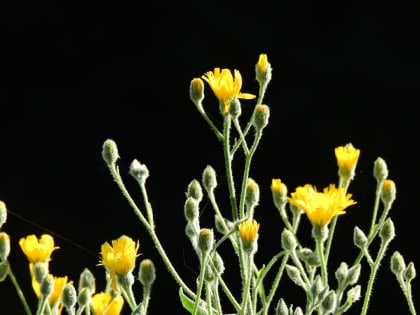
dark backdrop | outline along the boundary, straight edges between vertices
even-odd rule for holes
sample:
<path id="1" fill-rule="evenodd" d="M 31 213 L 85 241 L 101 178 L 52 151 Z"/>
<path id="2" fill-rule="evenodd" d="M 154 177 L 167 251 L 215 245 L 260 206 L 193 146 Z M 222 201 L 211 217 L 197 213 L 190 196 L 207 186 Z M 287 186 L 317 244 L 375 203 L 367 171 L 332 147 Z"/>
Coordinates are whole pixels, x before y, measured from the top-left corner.
<path id="1" fill-rule="evenodd" d="M 392 179 L 397 183 L 398 197 L 391 213 L 397 230 L 397 235 L 380 269 L 371 302 L 372 313 L 408 314 L 403 296 L 389 269 L 389 255 L 398 248 L 408 260 L 419 263 L 415 232 L 420 170 L 418 158 L 419 135 L 417 113 L 419 86 L 418 18 L 413 3 L 401 1 L 392 6 L 353 2 L 349 4 L 280 1 L 275 4 L 257 2 L 246 5 L 238 1 L 187 1 L 169 4 L 140 2 L 128 4 L 5 1 L 0 12 L 2 27 L 2 46 L 0 98 L 1 108 L 0 197 L 12 212 L 4 228 L 12 237 L 12 264 L 28 295 L 33 294 L 28 286 L 27 263 L 17 244 L 20 237 L 30 234 L 53 233 L 60 249 L 53 254 L 51 269 L 57 275 L 67 274 L 77 285 L 80 272 L 87 267 L 96 274 L 98 291 L 103 289 L 103 269 L 98 264 L 100 245 L 124 234 L 140 240 L 142 258 L 152 258 L 158 269 L 149 314 L 161 314 L 170 306 L 171 313 L 184 314 L 177 298 L 177 287 L 163 266 L 148 236 L 117 189 L 101 157 L 102 142 L 108 138 L 114 139 L 120 147 L 120 167 L 137 201 L 140 196 L 127 172 L 131 160 L 135 158 L 148 165 L 151 175 L 148 185 L 158 231 L 170 257 L 188 283 L 193 284 L 198 271 L 196 259 L 184 234 L 183 204 L 187 185 L 194 178 L 200 179 L 205 165 L 211 164 L 219 171 L 220 195 L 224 196 L 221 149 L 213 134 L 189 100 L 188 89 L 190 80 L 217 66 L 239 69 L 243 75 L 245 92 L 257 92 L 254 67 L 260 53 L 267 53 L 275 72 L 264 102 L 271 107 L 270 124 L 265 130 L 251 175 L 260 184 L 262 199 L 255 215 L 261 223 L 258 263 L 263 264 L 279 246 L 282 225 L 271 202 L 270 184 L 273 177 L 280 177 L 292 191 L 296 186 L 311 182 L 321 188 L 337 181 L 334 147 L 351 142 L 362 151 L 352 191 L 357 202 L 340 221 L 332 266 L 343 260 L 351 262 L 357 252 L 352 245 L 352 230 L 355 225 L 367 230 L 375 186 L 371 169 L 378 155 L 387 161 Z M 6 314 L 22 314 L 10 281 L 0 284 L 2 310 L 6 307 Z M 221 123 L 214 97 L 206 86 L 206 105 L 217 124 Z M 202 226 L 213 227 L 211 206 L 203 207 Z M 285 299 L 299 306 L 299 292 Z M 361 301 L 349 313 L 360 313 Z M 251 111 L 243 101 L 244 116 Z M 414 280 L 414 297 L 419 288 Z"/>

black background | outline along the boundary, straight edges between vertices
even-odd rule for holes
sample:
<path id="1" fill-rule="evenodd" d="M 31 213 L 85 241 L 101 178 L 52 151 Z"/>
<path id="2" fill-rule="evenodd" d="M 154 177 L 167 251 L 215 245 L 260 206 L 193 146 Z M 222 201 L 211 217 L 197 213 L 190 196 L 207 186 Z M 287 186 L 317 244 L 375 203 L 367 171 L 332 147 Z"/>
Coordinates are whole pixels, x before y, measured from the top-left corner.
<path id="1" fill-rule="evenodd" d="M 396 249 L 418 265 L 417 229 L 419 161 L 419 135 L 417 113 L 419 86 L 418 12 L 414 2 L 399 2 L 389 6 L 352 2 L 348 4 L 304 2 L 252 3 L 245 5 L 238 1 L 191 1 L 164 3 L 76 3 L 5 1 L 1 7 L 2 45 L 0 100 L 1 107 L 0 138 L 0 197 L 12 212 L 2 229 L 11 235 L 12 247 L 11 262 L 27 296 L 32 296 L 27 273 L 27 263 L 17 244 L 20 237 L 30 234 L 53 233 L 60 249 L 54 252 L 50 269 L 56 275 L 67 274 L 77 286 L 79 274 L 86 267 L 96 274 L 98 291 L 103 289 L 103 268 L 98 266 L 100 245 L 124 234 L 141 241 L 141 258 L 152 258 L 156 265 L 157 276 L 150 307 L 150 314 L 161 314 L 169 308 L 173 314 L 184 314 L 177 297 L 177 287 L 161 262 L 151 241 L 115 185 L 101 157 L 101 149 L 104 139 L 113 138 L 118 144 L 121 156 L 120 168 L 136 200 L 142 202 L 132 179 L 126 174 L 131 160 L 136 158 L 147 165 L 151 173 L 148 184 L 158 232 L 175 266 L 192 287 L 198 270 L 197 261 L 184 234 L 183 204 L 187 185 L 194 178 L 200 179 L 205 165 L 210 164 L 218 171 L 220 199 L 225 198 L 221 147 L 189 99 L 188 90 L 190 80 L 217 66 L 240 69 L 244 81 L 243 92 L 257 93 L 254 69 L 259 53 L 266 53 L 275 71 L 264 102 L 271 107 L 270 121 L 256 155 L 251 175 L 260 185 L 262 198 L 255 217 L 261 222 L 259 252 L 256 260 L 261 266 L 279 248 L 282 226 L 271 200 L 270 184 L 273 177 L 280 177 L 290 189 L 310 182 L 321 188 L 337 181 L 334 147 L 350 142 L 361 151 L 357 175 L 349 190 L 358 202 L 340 219 L 330 268 L 334 270 L 340 261 L 352 262 L 357 252 L 352 243 L 352 231 L 355 224 L 367 231 L 375 186 L 371 168 L 378 155 L 387 161 L 391 177 L 397 184 L 398 197 L 391 214 L 398 232 L 379 271 L 371 302 L 371 313 L 408 314 L 403 294 L 389 269 L 389 256 Z M 9 280 L 0 285 L 2 315 L 23 313 Z M 222 121 L 215 98 L 206 86 L 205 106 L 218 126 Z M 211 207 L 203 202 L 202 227 L 213 227 Z M 286 283 L 282 289 L 287 302 L 301 305 L 302 292 L 290 294 Z M 251 100 L 242 102 L 244 117 L 251 112 Z M 232 268 L 226 274 L 227 279 L 239 280 Z M 361 300 L 348 313 L 360 314 Z M 302 236 L 310 247 L 309 225 Z M 414 299 L 419 290 L 414 279 Z M 136 293 L 140 299 L 142 289 L 138 285 Z M 364 265 L 364 284 L 368 269 Z M 227 256 L 226 265 L 235 258 Z"/>

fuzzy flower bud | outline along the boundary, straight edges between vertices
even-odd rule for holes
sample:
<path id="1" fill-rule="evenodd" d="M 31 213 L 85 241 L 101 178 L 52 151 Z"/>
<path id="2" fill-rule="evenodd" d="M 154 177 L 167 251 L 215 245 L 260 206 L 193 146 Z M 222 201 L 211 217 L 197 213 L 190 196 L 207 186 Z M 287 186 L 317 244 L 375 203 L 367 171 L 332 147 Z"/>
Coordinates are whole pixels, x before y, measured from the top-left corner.
<path id="1" fill-rule="evenodd" d="M 188 186 L 187 191 L 187 197 L 191 197 L 198 201 L 199 202 L 202 200 L 203 196 L 203 192 L 200 184 L 198 180 L 194 179 L 195 180 L 192 180 Z"/>
<path id="2" fill-rule="evenodd" d="M 286 265 L 286 271 L 290 279 L 297 285 L 303 288 L 305 288 L 305 285 L 300 273 L 299 269 L 297 267 L 290 265 Z"/>
<path id="3" fill-rule="evenodd" d="M 282 183 L 280 179 L 272 179 L 272 183 L 271 187 L 273 200 L 274 204 L 277 208 L 277 209 L 281 209 L 287 202 L 287 186 L 283 183 Z"/>
<path id="4" fill-rule="evenodd" d="M 77 301 L 77 293 L 75 288 L 72 283 L 67 283 L 64 287 L 63 289 L 62 296 L 61 300 L 64 306 L 68 309 L 69 309 L 73 308 Z"/>
<path id="5" fill-rule="evenodd" d="M 384 223 L 384 224 L 379 234 L 382 242 L 385 243 L 387 243 L 391 241 L 395 236 L 395 228 L 393 223 L 391 219 L 389 217 Z"/>
<path id="6" fill-rule="evenodd" d="M 353 238 L 353 243 L 358 247 L 361 249 L 363 249 L 366 245 L 367 247 L 368 240 L 365 234 L 360 228 L 356 226 L 354 229 Z"/>
<path id="7" fill-rule="evenodd" d="M 202 176 L 202 182 L 204 187 L 208 192 L 212 192 L 217 185 L 216 173 L 214 169 L 209 164 L 204 170 Z"/>
<path id="8" fill-rule="evenodd" d="M 201 228 L 198 238 L 198 247 L 203 253 L 207 253 L 212 249 L 214 241 L 214 235 L 212 230 L 203 228 L 202 230 Z"/>
<path id="9" fill-rule="evenodd" d="M 78 296 L 77 301 L 80 307 L 82 307 L 90 304 L 91 302 L 91 295 L 92 293 L 88 287 L 85 287 L 80 290 Z"/>
<path id="10" fill-rule="evenodd" d="M 155 267 L 151 259 L 145 259 L 141 261 L 139 269 L 139 280 L 144 287 L 150 287 L 154 282 L 156 278 L 156 274 Z"/>
<path id="11" fill-rule="evenodd" d="M 403 273 L 403 277 L 405 280 L 405 281 L 409 282 L 415 278 L 416 276 L 416 270 L 413 262 L 411 260 L 408 264 L 407 268 L 405 269 Z"/>
<path id="12" fill-rule="evenodd" d="M 79 288 L 78 286 L 79 293 L 82 289 L 87 288 L 92 293 L 94 293 L 96 289 L 96 280 L 93 274 L 89 269 L 85 268 L 81 274 L 80 276 L 79 283 Z"/>
<path id="13" fill-rule="evenodd" d="M 261 86 L 266 86 L 270 81 L 272 77 L 272 67 L 270 63 L 268 61 L 267 55 L 265 54 L 260 54 L 259 57 L 258 61 L 255 67 L 256 77 L 256 79 Z"/>
<path id="14" fill-rule="evenodd" d="M 275 311 L 275 315 L 289 315 L 289 311 L 287 306 L 285 302 L 282 298 L 280 298 L 277 304 Z"/>
<path id="15" fill-rule="evenodd" d="M 40 284 L 48 274 L 49 273 L 48 264 L 49 263 L 41 262 L 37 262 L 33 264 L 30 264 L 31 273 L 32 273 L 35 280 Z"/>
<path id="16" fill-rule="evenodd" d="M 284 229 L 281 234 L 281 242 L 283 249 L 285 249 L 287 251 L 292 251 L 296 249 L 297 243 L 294 235 L 290 230 L 286 229 Z"/>
<path id="17" fill-rule="evenodd" d="M 304 314 L 301 308 L 300 307 L 296 307 L 295 311 L 294 311 L 293 315 L 304 315 Z"/>
<path id="18" fill-rule="evenodd" d="M 348 290 L 347 295 L 348 299 L 349 299 L 353 302 L 354 302 L 360 299 L 361 295 L 361 286 L 359 285 L 357 285 Z"/>
<path id="19" fill-rule="evenodd" d="M 6 260 L 8 257 L 10 253 L 10 238 L 8 234 L 4 232 L 0 232 L 0 259 L 2 260 Z"/>
<path id="20" fill-rule="evenodd" d="M 184 205 L 184 214 L 187 221 L 189 222 L 193 221 L 197 219 L 199 215 L 199 209 L 197 200 L 192 197 L 188 197 Z"/>
<path id="21" fill-rule="evenodd" d="M 268 124 L 270 114 L 270 110 L 268 106 L 266 105 L 260 104 L 256 106 L 255 110 L 253 123 L 254 127 L 258 130 L 261 130 L 267 126 Z"/>
<path id="22" fill-rule="evenodd" d="M 241 108 L 241 104 L 238 98 L 233 98 L 231 102 L 230 101 L 229 113 L 234 119 L 239 117 L 240 116 L 242 112 Z"/>
<path id="23" fill-rule="evenodd" d="M 114 140 L 110 139 L 108 139 L 103 143 L 102 152 L 102 157 L 109 167 L 110 166 L 114 165 L 119 158 L 120 158 L 119 155 L 117 146 Z"/>
<path id="24" fill-rule="evenodd" d="M 385 207 L 390 208 L 393 202 L 395 201 L 396 197 L 396 187 L 395 182 L 389 179 L 385 179 L 383 183 L 381 194 L 381 199 L 385 206 Z"/>
<path id="25" fill-rule="evenodd" d="M 335 276 L 339 284 L 343 283 L 347 278 L 348 272 L 348 265 L 344 262 L 342 262 L 335 272 Z"/>
<path id="26" fill-rule="evenodd" d="M 131 163 L 129 169 L 129 174 L 135 178 L 140 184 L 144 184 L 149 176 L 149 171 L 146 165 L 145 164 L 141 164 L 137 159 L 134 159 Z"/>
<path id="27" fill-rule="evenodd" d="M 260 197 L 260 192 L 258 184 L 251 178 L 249 178 L 247 183 L 245 199 L 245 204 L 249 207 L 251 208 L 257 205 L 259 201 Z"/>
<path id="28" fill-rule="evenodd" d="M 53 292 L 54 288 L 54 279 L 52 275 L 49 275 L 45 276 L 40 285 L 40 294 L 46 297 L 50 296 Z"/>
<path id="29" fill-rule="evenodd" d="M 388 177 L 388 168 L 386 163 L 385 160 L 379 157 L 378 157 L 374 163 L 374 168 L 373 172 L 375 179 L 379 182 L 383 181 L 384 180 Z"/>
<path id="30" fill-rule="evenodd" d="M 397 251 L 395 251 L 391 257 L 391 262 L 390 266 L 391 270 L 397 277 L 398 278 L 404 271 L 406 269 L 406 265 L 403 256 Z"/>
<path id="31" fill-rule="evenodd" d="M 349 269 L 348 272 L 346 279 L 346 284 L 351 285 L 352 285 L 356 284 L 360 276 L 361 270 L 361 264 L 357 264 Z"/>
<path id="32" fill-rule="evenodd" d="M 324 299 L 321 304 L 321 308 L 323 309 L 323 314 L 328 314 L 332 312 L 336 307 L 336 294 L 333 290 L 329 291 L 327 295 Z"/>
<path id="33" fill-rule="evenodd" d="M 4 202 L 0 200 L 0 228 L 1 228 L 3 224 L 7 221 L 7 210 L 6 206 Z"/>
<path id="34" fill-rule="evenodd" d="M 201 108 L 201 103 L 204 98 L 204 83 L 202 79 L 198 78 L 194 78 L 191 82 L 189 91 L 190 93 L 190 97 L 194 104 L 196 104 L 201 111 L 203 111 L 202 106 Z"/>
<path id="35" fill-rule="evenodd" d="M 320 265 L 320 261 L 319 257 L 315 252 L 308 248 L 303 248 L 298 251 L 297 252 L 298 257 L 306 263 L 312 266 L 318 266 Z"/>

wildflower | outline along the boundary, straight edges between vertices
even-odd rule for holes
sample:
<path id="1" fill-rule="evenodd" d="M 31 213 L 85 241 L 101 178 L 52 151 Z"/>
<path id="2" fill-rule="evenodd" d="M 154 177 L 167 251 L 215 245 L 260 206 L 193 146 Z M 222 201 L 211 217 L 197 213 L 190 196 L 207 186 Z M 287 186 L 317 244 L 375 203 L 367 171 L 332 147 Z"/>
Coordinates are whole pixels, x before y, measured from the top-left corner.
<path id="1" fill-rule="evenodd" d="M 118 239 L 112 241 L 112 246 L 107 242 L 103 243 L 101 247 L 101 253 L 102 259 L 101 264 L 105 266 L 110 273 L 111 280 L 113 288 L 116 289 L 115 275 L 123 276 L 128 274 L 134 269 L 135 265 L 135 260 L 138 255 L 137 253 L 139 246 L 139 242 L 135 243 L 130 237 L 122 236 Z"/>
<path id="2" fill-rule="evenodd" d="M 279 179 L 272 179 L 272 183 L 271 187 L 273 199 L 275 206 L 279 209 L 281 209 L 286 202 L 287 200 L 287 186 Z"/>
<path id="3" fill-rule="evenodd" d="M 225 116 L 229 111 L 230 103 L 234 97 L 244 99 L 252 99 L 256 97 L 255 95 L 247 93 L 242 93 L 240 92 L 242 85 L 242 79 L 241 75 L 239 71 L 235 69 L 234 72 L 234 76 L 232 76 L 232 72 L 228 69 L 214 68 L 214 71 L 209 71 L 205 73 L 202 77 L 210 86 L 214 93 L 221 103 L 222 107 L 222 111 Z"/>
<path id="4" fill-rule="evenodd" d="M 271 65 L 268 61 L 267 55 L 265 54 L 260 54 L 259 57 L 258 61 L 255 68 L 256 74 L 256 78 L 260 85 L 267 85 L 270 80 L 271 80 L 272 74 L 272 69 Z"/>
<path id="5" fill-rule="evenodd" d="M 253 124 L 257 130 L 261 130 L 260 131 L 268 125 L 269 118 L 270 114 L 270 109 L 267 105 L 261 104 L 260 104 L 256 106 L 255 110 L 255 114 L 253 122 Z"/>
<path id="6" fill-rule="evenodd" d="M 248 219 L 242 222 L 238 225 L 239 233 L 245 250 L 253 252 L 256 249 L 254 245 L 258 235 L 259 225 L 256 220 L 252 220 L 252 221 Z"/>
<path id="7" fill-rule="evenodd" d="M 119 294 L 117 297 L 113 297 L 110 293 L 105 292 L 101 292 L 96 294 L 92 296 L 91 304 L 94 315 L 119 315 L 121 312 L 123 307 L 124 301 L 123 297 Z"/>
<path id="8" fill-rule="evenodd" d="M 20 238 L 19 244 L 23 252 L 31 263 L 40 262 L 48 262 L 53 251 L 59 247 L 54 246 L 54 241 L 53 237 L 47 234 L 43 234 L 39 240 L 35 235 L 30 235 L 25 238 Z"/>
<path id="9" fill-rule="evenodd" d="M 307 185 L 298 187 L 288 200 L 293 205 L 303 210 L 312 224 L 319 226 L 324 226 L 334 217 L 345 213 L 344 209 L 356 203 L 354 200 L 350 199 L 352 195 L 348 193 L 346 196 L 344 189 L 341 187 L 336 188 L 333 184 L 324 189 L 322 193 L 317 191 L 316 188 L 308 184 Z"/>
<path id="10" fill-rule="evenodd" d="M 335 148 L 335 155 L 337 160 L 337 164 L 339 168 L 339 176 L 346 180 L 350 180 L 354 177 L 355 171 L 356 166 L 360 155 L 360 151 L 361 150 L 354 148 L 352 144 L 347 144 L 346 146 L 340 146 Z"/>
<path id="11" fill-rule="evenodd" d="M 396 186 L 394 181 L 390 179 L 385 179 L 383 182 L 381 194 L 381 199 L 383 203 L 384 203 L 386 207 L 390 208 L 393 202 L 395 201 L 396 197 Z"/>

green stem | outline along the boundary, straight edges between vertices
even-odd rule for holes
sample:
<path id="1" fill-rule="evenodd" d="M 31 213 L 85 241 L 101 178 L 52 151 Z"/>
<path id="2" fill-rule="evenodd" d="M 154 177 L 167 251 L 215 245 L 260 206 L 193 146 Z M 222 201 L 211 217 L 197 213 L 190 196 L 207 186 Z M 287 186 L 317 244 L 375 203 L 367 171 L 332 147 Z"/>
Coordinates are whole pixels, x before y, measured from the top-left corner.
<path id="1" fill-rule="evenodd" d="M 412 297 L 411 290 L 411 285 L 412 284 L 408 283 L 405 289 L 405 294 L 407 301 L 408 306 L 411 314 L 414 315 L 416 315 L 416 312 Z"/>
<path id="2" fill-rule="evenodd" d="M 164 263 L 175 280 L 178 284 L 191 298 L 195 298 L 194 292 L 186 285 L 173 266 L 158 238 L 153 227 L 149 223 L 139 209 L 129 193 L 122 179 L 118 170 L 118 168 L 115 164 L 110 166 L 109 165 L 110 172 L 118 186 L 123 195 L 126 199 L 133 210 L 144 226 L 151 237 L 154 244 Z"/>
<path id="3" fill-rule="evenodd" d="M 253 253 L 248 253 L 247 251 L 245 268 L 247 269 L 246 273 L 245 273 L 247 278 L 246 279 L 245 285 L 243 293 L 243 299 L 241 307 L 241 314 L 243 315 L 250 314 L 251 310 L 249 310 L 250 305 L 248 302 L 249 297 L 251 293 L 250 292 L 251 283 L 252 275 L 253 257 Z M 248 310 L 250 311 L 248 313 L 247 310 Z"/>
<path id="4" fill-rule="evenodd" d="M 6 262 L 8 270 L 8 274 L 14 286 L 20 300 L 22 304 L 27 315 L 32 315 L 32 313 L 21 288 L 11 268 L 11 266 L 7 260 Z"/>
<path id="5" fill-rule="evenodd" d="M 198 283 L 197 289 L 195 302 L 193 310 L 192 315 L 196 315 L 198 310 L 199 303 L 201 299 L 201 294 L 204 282 L 204 278 L 205 272 L 207 265 L 207 257 L 210 256 L 205 253 L 202 253 L 200 261 L 201 265 Z"/>
<path id="6" fill-rule="evenodd" d="M 324 242 L 320 239 L 317 237 L 315 238 L 316 244 L 316 249 L 320 260 L 321 274 L 322 279 L 324 286 L 327 286 L 328 284 L 328 279 L 327 266 L 325 257 L 324 252 L 324 245 L 323 247 Z"/>

